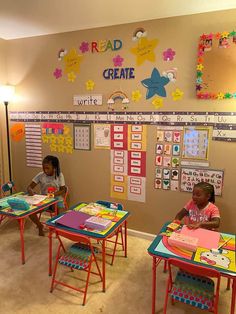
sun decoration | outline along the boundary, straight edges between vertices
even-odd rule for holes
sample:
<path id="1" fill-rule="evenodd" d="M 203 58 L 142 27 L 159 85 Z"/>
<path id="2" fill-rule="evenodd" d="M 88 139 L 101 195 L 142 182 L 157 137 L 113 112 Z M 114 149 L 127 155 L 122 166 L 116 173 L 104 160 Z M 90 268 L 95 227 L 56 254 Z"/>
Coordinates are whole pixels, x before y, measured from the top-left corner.
<path id="1" fill-rule="evenodd" d="M 140 91 L 139 90 L 135 90 L 133 91 L 132 92 L 132 99 L 134 102 L 138 102 L 142 97 L 142 95 Z"/>

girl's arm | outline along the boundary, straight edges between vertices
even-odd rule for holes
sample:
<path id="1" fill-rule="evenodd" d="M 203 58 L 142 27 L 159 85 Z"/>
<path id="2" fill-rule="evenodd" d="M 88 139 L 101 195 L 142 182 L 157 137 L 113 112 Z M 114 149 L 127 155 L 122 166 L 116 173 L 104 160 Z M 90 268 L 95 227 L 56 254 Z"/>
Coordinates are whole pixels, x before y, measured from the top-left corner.
<path id="1" fill-rule="evenodd" d="M 34 191 L 33 190 L 36 186 L 37 184 L 36 183 L 32 181 L 28 187 L 27 186 L 27 191 L 30 196 L 34 195 Z"/>
<path id="2" fill-rule="evenodd" d="M 63 195 L 63 197 L 66 192 L 66 186 L 60 186 L 60 189 L 54 193 L 54 196 L 59 196 Z"/>
<path id="3" fill-rule="evenodd" d="M 188 228 L 193 229 L 201 228 L 210 229 L 218 229 L 220 224 L 220 218 L 215 217 L 214 219 L 213 217 L 211 221 L 204 222 L 200 222 L 195 224 L 190 224 L 189 223 Z"/>
<path id="4" fill-rule="evenodd" d="M 184 217 L 188 215 L 188 211 L 184 208 L 183 209 L 179 211 L 175 217 L 176 220 L 180 220 L 181 221 Z"/>

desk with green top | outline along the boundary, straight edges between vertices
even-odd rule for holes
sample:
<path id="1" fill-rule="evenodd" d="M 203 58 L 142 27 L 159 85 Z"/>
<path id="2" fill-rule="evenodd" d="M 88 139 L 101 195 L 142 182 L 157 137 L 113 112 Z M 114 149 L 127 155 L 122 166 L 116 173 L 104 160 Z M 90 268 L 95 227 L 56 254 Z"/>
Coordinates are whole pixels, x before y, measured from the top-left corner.
<path id="1" fill-rule="evenodd" d="M 155 312 L 156 286 L 156 268 L 162 260 L 167 260 L 172 257 L 197 265 L 203 265 L 206 267 L 217 269 L 220 273 L 222 277 L 226 277 L 233 280 L 232 288 L 231 305 L 231 309 L 230 313 L 234 314 L 235 308 L 236 286 L 236 269 L 235 260 L 236 256 L 235 235 L 232 234 L 220 233 L 221 237 L 219 244 L 223 243 L 230 238 L 226 245 L 223 247 L 226 252 L 221 253 L 221 256 L 224 255 L 224 263 L 219 260 L 216 255 L 214 258 L 214 262 L 211 258 L 211 254 L 213 255 L 209 249 L 198 247 L 195 253 L 182 249 L 178 247 L 170 246 L 168 243 L 168 238 L 165 234 L 166 228 L 168 224 L 167 222 L 162 228 L 160 232 L 153 241 L 149 247 L 148 250 L 149 255 L 152 256 L 152 314 L 156 313 Z M 205 258 L 207 252 L 208 258 Z"/>
<path id="2" fill-rule="evenodd" d="M 88 230 L 79 226 L 77 229 L 64 226 L 56 222 L 61 217 L 67 213 L 61 214 L 47 221 L 46 224 L 49 228 L 49 275 L 53 274 L 52 273 L 52 234 L 57 230 L 66 230 L 72 232 L 76 235 L 83 235 L 87 236 L 92 239 L 100 241 L 102 244 L 102 267 L 103 289 L 105 293 L 105 281 L 106 277 L 105 273 L 106 253 L 106 246 L 105 244 L 107 239 L 113 235 L 117 231 L 119 227 L 124 226 L 124 254 L 127 258 L 127 220 L 130 214 L 126 211 L 122 210 L 123 211 L 116 210 L 115 213 L 116 221 L 112 221 L 114 210 L 105 208 L 103 212 L 98 215 L 101 217 L 111 219 L 112 223 L 110 227 L 103 231 L 93 230 Z M 72 207 L 70 210 L 79 211 L 83 212 L 83 207 L 91 204 L 81 204 L 81 203 Z M 84 208 L 84 212 L 85 212 L 93 216 L 93 214 L 88 212 Z"/>
<path id="3" fill-rule="evenodd" d="M 24 236 L 24 231 L 25 219 L 31 215 L 36 214 L 42 211 L 47 208 L 51 205 L 55 206 L 55 212 L 57 212 L 57 206 L 58 200 L 53 198 L 47 198 L 43 201 L 40 203 L 36 205 L 31 205 L 29 209 L 27 210 L 15 210 L 13 211 L 8 204 L 7 201 L 10 198 L 16 197 L 17 195 L 21 195 L 25 193 L 21 192 L 10 196 L 5 197 L 0 199 L 0 225 L 4 218 L 14 219 L 18 221 L 20 230 L 21 250 L 21 258 L 22 264 L 25 264 L 25 257 Z"/>

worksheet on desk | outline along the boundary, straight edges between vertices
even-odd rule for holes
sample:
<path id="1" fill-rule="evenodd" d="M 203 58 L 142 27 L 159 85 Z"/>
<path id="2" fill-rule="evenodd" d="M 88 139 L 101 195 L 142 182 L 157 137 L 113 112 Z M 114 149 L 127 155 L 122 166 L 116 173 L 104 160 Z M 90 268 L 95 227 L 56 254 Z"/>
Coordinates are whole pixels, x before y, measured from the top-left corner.
<path id="1" fill-rule="evenodd" d="M 46 199 L 48 197 L 45 195 L 40 195 L 36 194 L 32 196 L 27 195 L 23 195 L 17 196 L 17 197 L 25 200 L 28 204 L 32 205 L 36 205 L 40 203 Z"/>

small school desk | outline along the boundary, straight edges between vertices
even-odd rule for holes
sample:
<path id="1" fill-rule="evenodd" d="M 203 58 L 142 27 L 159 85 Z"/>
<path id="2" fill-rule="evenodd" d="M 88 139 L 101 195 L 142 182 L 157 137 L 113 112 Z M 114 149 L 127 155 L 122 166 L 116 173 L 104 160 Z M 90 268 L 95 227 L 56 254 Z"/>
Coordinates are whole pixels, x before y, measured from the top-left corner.
<path id="1" fill-rule="evenodd" d="M 15 197 L 15 196 L 25 194 L 22 192 L 20 192 L 0 199 L 0 225 L 4 218 L 14 219 L 18 221 L 20 229 L 21 251 L 21 258 L 22 264 L 25 264 L 25 258 L 24 237 L 24 231 L 25 219 L 31 215 L 31 214 L 35 214 L 40 212 L 42 211 L 51 205 L 55 205 L 55 212 L 57 212 L 57 206 L 58 200 L 57 200 L 53 198 L 47 198 L 43 201 L 40 203 L 36 205 L 31 205 L 30 209 L 26 210 L 18 210 L 12 211 L 9 205 L 7 205 L 7 199 Z"/>
<path id="2" fill-rule="evenodd" d="M 206 262 L 204 262 L 204 253 L 210 253 L 211 255 L 211 250 L 198 247 L 196 252 L 192 252 L 182 249 L 178 247 L 170 246 L 168 243 L 168 238 L 165 234 L 166 228 L 169 223 L 166 223 L 162 228 L 160 232 L 153 241 L 148 249 L 149 256 L 152 256 L 152 314 L 156 313 L 155 312 L 156 288 L 156 268 L 162 260 L 167 260 L 172 257 L 197 265 L 202 265 L 206 267 L 217 269 L 220 273 L 222 277 L 226 277 L 233 280 L 232 288 L 231 305 L 231 309 L 230 313 L 234 314 L 235 308 L 236 286 L 236 273 L 235 258 L 236 254 L 235 239 L 235 235 L 232 234 L 220 233 L 220 240 L 219 245 L 225 241 L 230 238 L 231 239 L 227 243 L 222 249 L 227 250 L 227 254 L 222 253 L 227 261 L 227 264 L 222 265 L 222 262 L 214 261 L 216 265 L 211 266 Z"/>
<path id="3" fill-rule="evenodd" d="M 72 228 L 61 225 L 56 221 L 60 218 L 67 213 L 63 213 L 47 221 L 46 224 L 49 228 L 49 236 L 48 234 L 49 240 L 49 277 L 52 273 L 52 234 L 57 230 L 66 230 L 72 232 L 76 235 L 76 234 L 81 235 L 85 235 L 89 237 L 102 243 L 102 267 L 103 289 L 105 293 L 105 281 L 106 277 L 105 273 L 106 253 L 106 240 L 114 234 L 118 229 L 121 225 L 124 226 L 124 254 L 127 258 L 127 220 L 130 214 L 129 212 L 121 210 L 123 211 L 117 211 L 117 216 L 121 215 L 120 219 L 116 222 L 112 222 L 112 225 L 106 230 L 100 232 L 95 230 L 81 229 L 78 225 L 78 228 Z M 71 208 L 70 210 L 76 210 L 78 211 L 84 208 L 81 206 L 81 202 Z M 112 210 L 107 208 L 106 210 L 108 214 L 108 212 L 112 212 Z M 86 205 L 88 204 L 84 204 L 84 206 Z"/>

